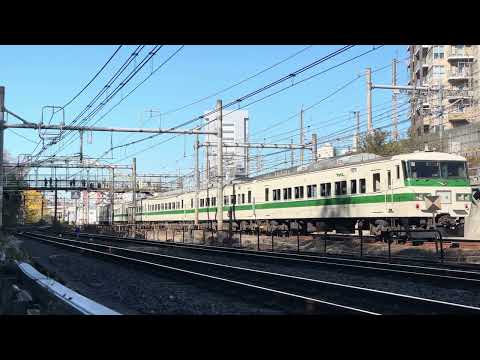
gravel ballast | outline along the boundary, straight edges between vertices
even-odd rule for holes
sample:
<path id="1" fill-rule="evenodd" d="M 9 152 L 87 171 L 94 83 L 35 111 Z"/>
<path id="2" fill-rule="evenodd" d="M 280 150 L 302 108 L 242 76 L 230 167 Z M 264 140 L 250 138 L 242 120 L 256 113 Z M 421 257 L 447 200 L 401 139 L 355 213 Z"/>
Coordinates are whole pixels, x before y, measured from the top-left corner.
<path id="1" fill-rule="evenodd" d="M 30 254 L 38 270 L 49 274 L 66 286 L 95 301 L 123 314 L 204 315 L 221 315 L 282 314 L 280 310 L 257 304 L 247 303 L 222 294 L 212 289 L 202 288 L 195 286 L 194 281 L 188 282 L 180 282 L 166 272 L 165 277 L 161 272 L 149 273 L 134 267 L 97 258 L 30 239 L 21 238 L 21 247 Z"/>
<path id="2" fill-rule="evenodd" d="M 460 281 L 438 279 L 421 276 L 410 277 L 397 273 L 390 272 L 370 271 L 366 272 L 362 269 L 318 264 L 308 264 L 300 262 L 289 262 L 279 261 L 275 264 L 260 257 L 245 256 L 243 259 L 241 255 L 229 256 L 225 253 L 211 252 L 206 252 L 198 250 L 178 247 L 161 247 L 129 245 L 129 248 L 157 253 L 190 258 L 230 265 L 274 272 L 356 286 L 437 300 L 450 302 L 473 306 L 480 306 L 480 283 L 478 287 L 469 285 L 467 289 Z M 110 242 L 118 246 L 127 246 L 119 242 Z"/>

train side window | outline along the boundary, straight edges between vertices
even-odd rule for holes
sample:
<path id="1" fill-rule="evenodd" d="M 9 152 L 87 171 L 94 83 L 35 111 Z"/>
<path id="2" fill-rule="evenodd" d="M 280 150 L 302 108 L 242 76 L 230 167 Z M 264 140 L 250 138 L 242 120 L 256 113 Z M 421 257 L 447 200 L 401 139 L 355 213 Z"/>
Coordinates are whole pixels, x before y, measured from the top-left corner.
<path id="1" fill-rule="evenodd" d="M 232 206 L 234 204 L 236 204 L 236 196 L 235 195 L 231 195 L 231 202 Z"/>
<path id="2" fill-rule="evenodd" d="M 288 195 L 288 199 L 292 199 L 292 188 L 288 188 L 287 191 L 288 189 L 287 193 Z"/>
<path id="3" fill-rule="evenodd" d="M 211 204 L 212 206 L 216 206 L 216 197 L 212 197 L 211 200 Z"/>
<path id="4" fill-rule="evenodd" d="M 317 185 L 307 185 L 307 198 L 314 198 L 316 197 Z"/>
<path id="5" fill-rule="evenodd" d="M 242 194 L 242 204 L 246 203 L 245 202 L 245 194 Z"/>
<path id="6" fill-rule="evenodd" d="M 373 181 L 373 191 L 376 192 L 381 191 L 381 185 L 380 181 L 381 181 L 380 173 L 374 173 L 372 177 Z"/>
<path id="7" fill-rule="evenodd" d="M 289 189 L 285 188 L 283 190 L 283 199 L 286 200 L 288 199 L 288 190 Z"/>
<path id="8" fill-rule="evenodd" d="M 228 196 L 224 196 L 224 205 L 228 205 Z"/>
<path id="9" fill-rule="evenodd" d="M 248 192 L 248 203 L 251 203 L 251 199 L 252 197 L 251 196 L 252 194 L 250 190 Z"/>
<path id="10" fill-rule="evenodd" d="M 326 185 L 327 184 L 324 183 L 320 184 L 320 195 L 321 197 L 325 197 L 326 195 Z"/>
<path id="11" fill-rule="evenodd" d="M 304 197 L 304 188 L 303 186 L 299 186 L 294 188 L 295 190 L 295 199 L 300 199 Z"/>
<path id="12" fill-rule="evenodd" d="M 200 207 L 204 207 L 204 199 L 200 199 Z"/>
<path id="13" fill-rule="evenodd" d="M 392 187 L 391 186 L 392 181 L 391 176 L 391 172 L 389 169 L 387 172 L 387 180 L 388 188 Z"/>
<path id="14" fill-rule="evenodd" d="M 396 178 L 399 179 L 400 179 L 400 165 L 396 165 Z"/>
<path id="15" fill-rule="evenodd" d="M 182 198 L 181 203 L 181 207 L 183 210 L 184 206 L 184 201 Z"/>
<path id="16" fill-rule="evenodd" d="M 206 198 L 206 205 L 207 207 L 210 206 L 210 198 Z"/>
<path id="17" fill-rule="evenodd" d="M 172 210 L 173 209 L 175 209 L 175 202 L 173 202 Z"/>
<path id="18" fill-rule="evenodd" d="M 280 200 L 278 196 L 277 195 L 277 189 L 274 189 L 273 192 L 273 201 L 277 201 Z"/>
<path id="19" fill-rule="evenodd" d="M 366 179 L 359 179 L 359 187 L 360 193 L 366 193 Z"/>
<path id="20" fill-rule="evenodd" d="M 326 196 L 331 196 L 331 183 L 327 183 L 326 186 Z"/>
<path id="21" fill-rule="evenodd" d="M 265 200 L 266 202 L 269 201 L 269 189 L 267 188 L 265 188 Z"/>
<path id="22" fill-rule="evenodd" d="M 345 195 L 347 192 L 347 182 L 345 181 L 338 181 L 340 182 L 335 182 L 335 195 Z"/>
<path id="23" fill-rule="evenodd" d="M 335 182 L 335 195 L 341 195 L 341 190 L 340 192 L 341 185 L 340 187 L 340 182 Z"/>
<path id="24" fill-rule="evenodd" d="M 352 194 L 356 194 L 357 192 L 357 180 L 351 180 L 350 183 L 350 193 Z"/>
<path id="25" fill-rule="evenodd" d="M 194 199 L 192 197 L 191 202 L 191 208 L 194 208 L 194 204 L 192 203 L 194 203 Z M 162 206 L 162 211 L 163 209 L 163 204 Z"/>

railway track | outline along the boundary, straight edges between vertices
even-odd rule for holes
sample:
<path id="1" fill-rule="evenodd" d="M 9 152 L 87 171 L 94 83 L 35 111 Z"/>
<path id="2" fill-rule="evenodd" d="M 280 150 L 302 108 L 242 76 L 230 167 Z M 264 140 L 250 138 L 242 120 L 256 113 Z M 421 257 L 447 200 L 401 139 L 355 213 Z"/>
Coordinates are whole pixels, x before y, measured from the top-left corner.
<path id="1" fill-rule="evenodd" d="M 22 236 L 54 245 L 64 247 L 84 253 L 147 267 L 149 271 L 158 270 L 165 271 L 204 283 L 219 291 L 234 288 L 240 296 L 253 296 L 281 305 L 287 312 L 296 311 L 312 314 L 329 314 L 333 313 L 348 314 L 378 315 L 383 314 L 480 314 L 480 308 L 476 307 L 378 290 L 274 272 L 267 271 L 188 258 L 131 249 L 113 245 L 62 238 L 30 232 L 25 232 Z"/>
<path id="2" fill-rule="evenodd" d="M 90 239 L 97 239 L 114 243 L 123 244 L 132 244 L 144 246 L 182 248 L 199 252 L 231 256 L 237 258 L 254 258 L 269 262 L 279 262 L 300 263 L 331 267 L 336 267 L 354 269 L 379 273 L 383 272 L 405 276 L 420 277 L 430 279 L 461 282 L 473 286 L 480 286 L 480 271 L 471 269 L 470 267 L 461 267 L 421 265 L 406 264 L 377 261 L 365 259 L 355 259 L 336 256 L 327 256 L 264 251 L 249 250 L 206 245 L 195 245 L 179 243 L 174 243 L 128 238 L 120 238 L 108 235 L 90 234 L 84 233 L 79 236 Z"/>

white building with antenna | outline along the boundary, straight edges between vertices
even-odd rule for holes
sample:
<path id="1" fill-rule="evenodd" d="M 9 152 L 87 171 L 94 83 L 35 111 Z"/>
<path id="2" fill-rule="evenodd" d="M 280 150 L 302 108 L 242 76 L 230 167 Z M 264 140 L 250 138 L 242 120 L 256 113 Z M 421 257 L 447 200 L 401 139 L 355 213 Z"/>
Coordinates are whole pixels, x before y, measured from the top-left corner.
<path id="1" fill-rule="evenodd" d="M 222 112 L 223 118 L 223 143 L 248 143 L 248 127 L 249 118 L 248 111 L 244 110 L 225 110 Z M 247 159 L 248 153 L 248 148 L 226 147 L 223 150 L 224 173 L 227 181 L 236 177 L 246 176 L 248 171 L 248 164 Z M 216 162 L 217 146 L 205 147 L 205 162 L 206 174 L 208 174 L 209 181 L 213 181 L 216 174 Z M 208 123 L 204 129 L 208 131 L 217 131 L 218 124 L 217 119 L 217 112 L 205 117 L 205 123 Z M 217 144 L 217 136 L 209 134 L 205 136 L 205 142 L 213 144 Z"/>

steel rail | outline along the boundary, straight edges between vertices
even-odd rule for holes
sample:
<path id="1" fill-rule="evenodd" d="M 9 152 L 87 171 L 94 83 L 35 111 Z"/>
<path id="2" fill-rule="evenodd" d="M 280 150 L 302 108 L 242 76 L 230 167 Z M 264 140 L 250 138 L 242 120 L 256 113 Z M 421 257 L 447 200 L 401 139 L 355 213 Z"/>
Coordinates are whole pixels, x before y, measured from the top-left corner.
<path id="1" fill-rule="evenodd" d="M 380 308 L 385 313 L 412 313 L 410 312 L 402 312 L 402 307 L 414 308 L 413 313 L 423 313 L 427 314 L 442 313 L 475 313 L 480 312 L 480 308 L 478 307 L 402 294 L 327 281 L 279 273 L 217 263 L 195 259 L 155 253 L 112 246 L 54 237 L 47 235 L 41 235 L 30 233 L 25 233 L 38 239 L 48 241 L 62 245 L 78 244 L 86 247 L 81 248 L 112 255 L 112 251 L 116 253 L 127 253 L 129 258 L 135 261 L 144 261 L 143 259 L 131 258 L 131 256 L 141 256 L 156 260 L 169 261 L 175 264 L 187 265 L 190 269 L 180 268 L 148 261 L 149 264 L 154 264 L 161 267 L 206 277 L 213 278 L 231 283 L 240 283 L 245 286 L 266 289 L 271 292 L 280 293 L 285 293 L 320 303 L 366 313 L 379 313 L 375 308 Z M 333 297 L 338 297 L 338 292 L 345 291 L 348 293 L 341 295 L 344 302 L 352 301 L 356 302 L 360 301 L 375 309 L 366 310 L 348 305 L 335 303 L 325 300 L 326 295 L 328 299 L 328 291 L 333 291 Z M 277 287 L 280 283 L 283 289 L 274 289 L 243 282 L 237 279 L 247 276 L 247 280 L 251 280 L 252 274 L 257 282 L 274 283 Z M 304 294 L 312 291 L 316 295 L 319 290 L 323 295 L 324 299 L 320 299 Z M 299 285 L 303 294 L 295 294 L 284 289 L 292 286 L 297 292 Z M 226 271 L 230 279 L 220 276 L 211 275 L 216 273 Z M 195 270 L 199 265 L 202 273 Z M 107 249 L 103 252 L 96 249 Z M 205 271 L 211 273 L 205 275 Z M 235 276 L 236 280 L 231 280 Z"/>
<path id="2" fill-rule="evenodd" d="M 149 246 L 186 248 L 201 251 L 222 253 L 234 255 L 252 256 L 271 259 L 275 259 L 325 265 L 389 272 L 420 276 L 440 278 L 470 282 L 475 283 L 480 283 L 480 271 L 473 271 L 438 267 L 403 264 L 390 263 L 368 260 L 340 258 L 317 255 L 297 254 L 287 254 L 278 252 L 235 249 L 216 246 L 200 245 L 178 244 L 165 242 L 127 238 L 119 238 L 106 235 L 90 234 L 81 234 L 80 236 L 85 237 L 102 239 L 103 238 L 114 241 L 127 242 Z M 469 275 L 473 277 L 464 277 Z M 419 271 L 412 271 L 414 269 Z"/>
<path id="3" fill-rule="evenodd" d="M 372 315 L 381 315 L 381 314 L 374 312 L 352 307 L 339 304 L 285 291 L 278 290 L 266 287 L 225 278 L 211 275 L 189 270 L 166 265 L 148 261 L 132 257 L 111 253 L 111 251 L 102 251 L 76 245 L 68 244 L 64 243 L 65 239 L 44 235 L 40 236 L 36 234 L 25 233 L 21 235 L 34 239 L 66 247 L 84 252 L 89 252 L 100 255 L 114 258 L 126 261 L 170 270 L 207 279 L 215 280 L 239 286 L 268 292 L 294 299 L 300 300 L 306 302 L 311 302 L 339 309 L 353 311 L 354 313 L 358 313 Z M 72 240 L 65 240 L 86 245 L 91 245 L 93 244 Z M 106 247 L 110 249 L 115 247 L 96 244 L 94 245 Z M 117 248 L 117 250 L 128 250 L 121 248 Z M 49 239 L 48 238 L 58 239 L 57 241 Z M 147 253 L 153 255 L 155 254 L 149 253 Z"/>

